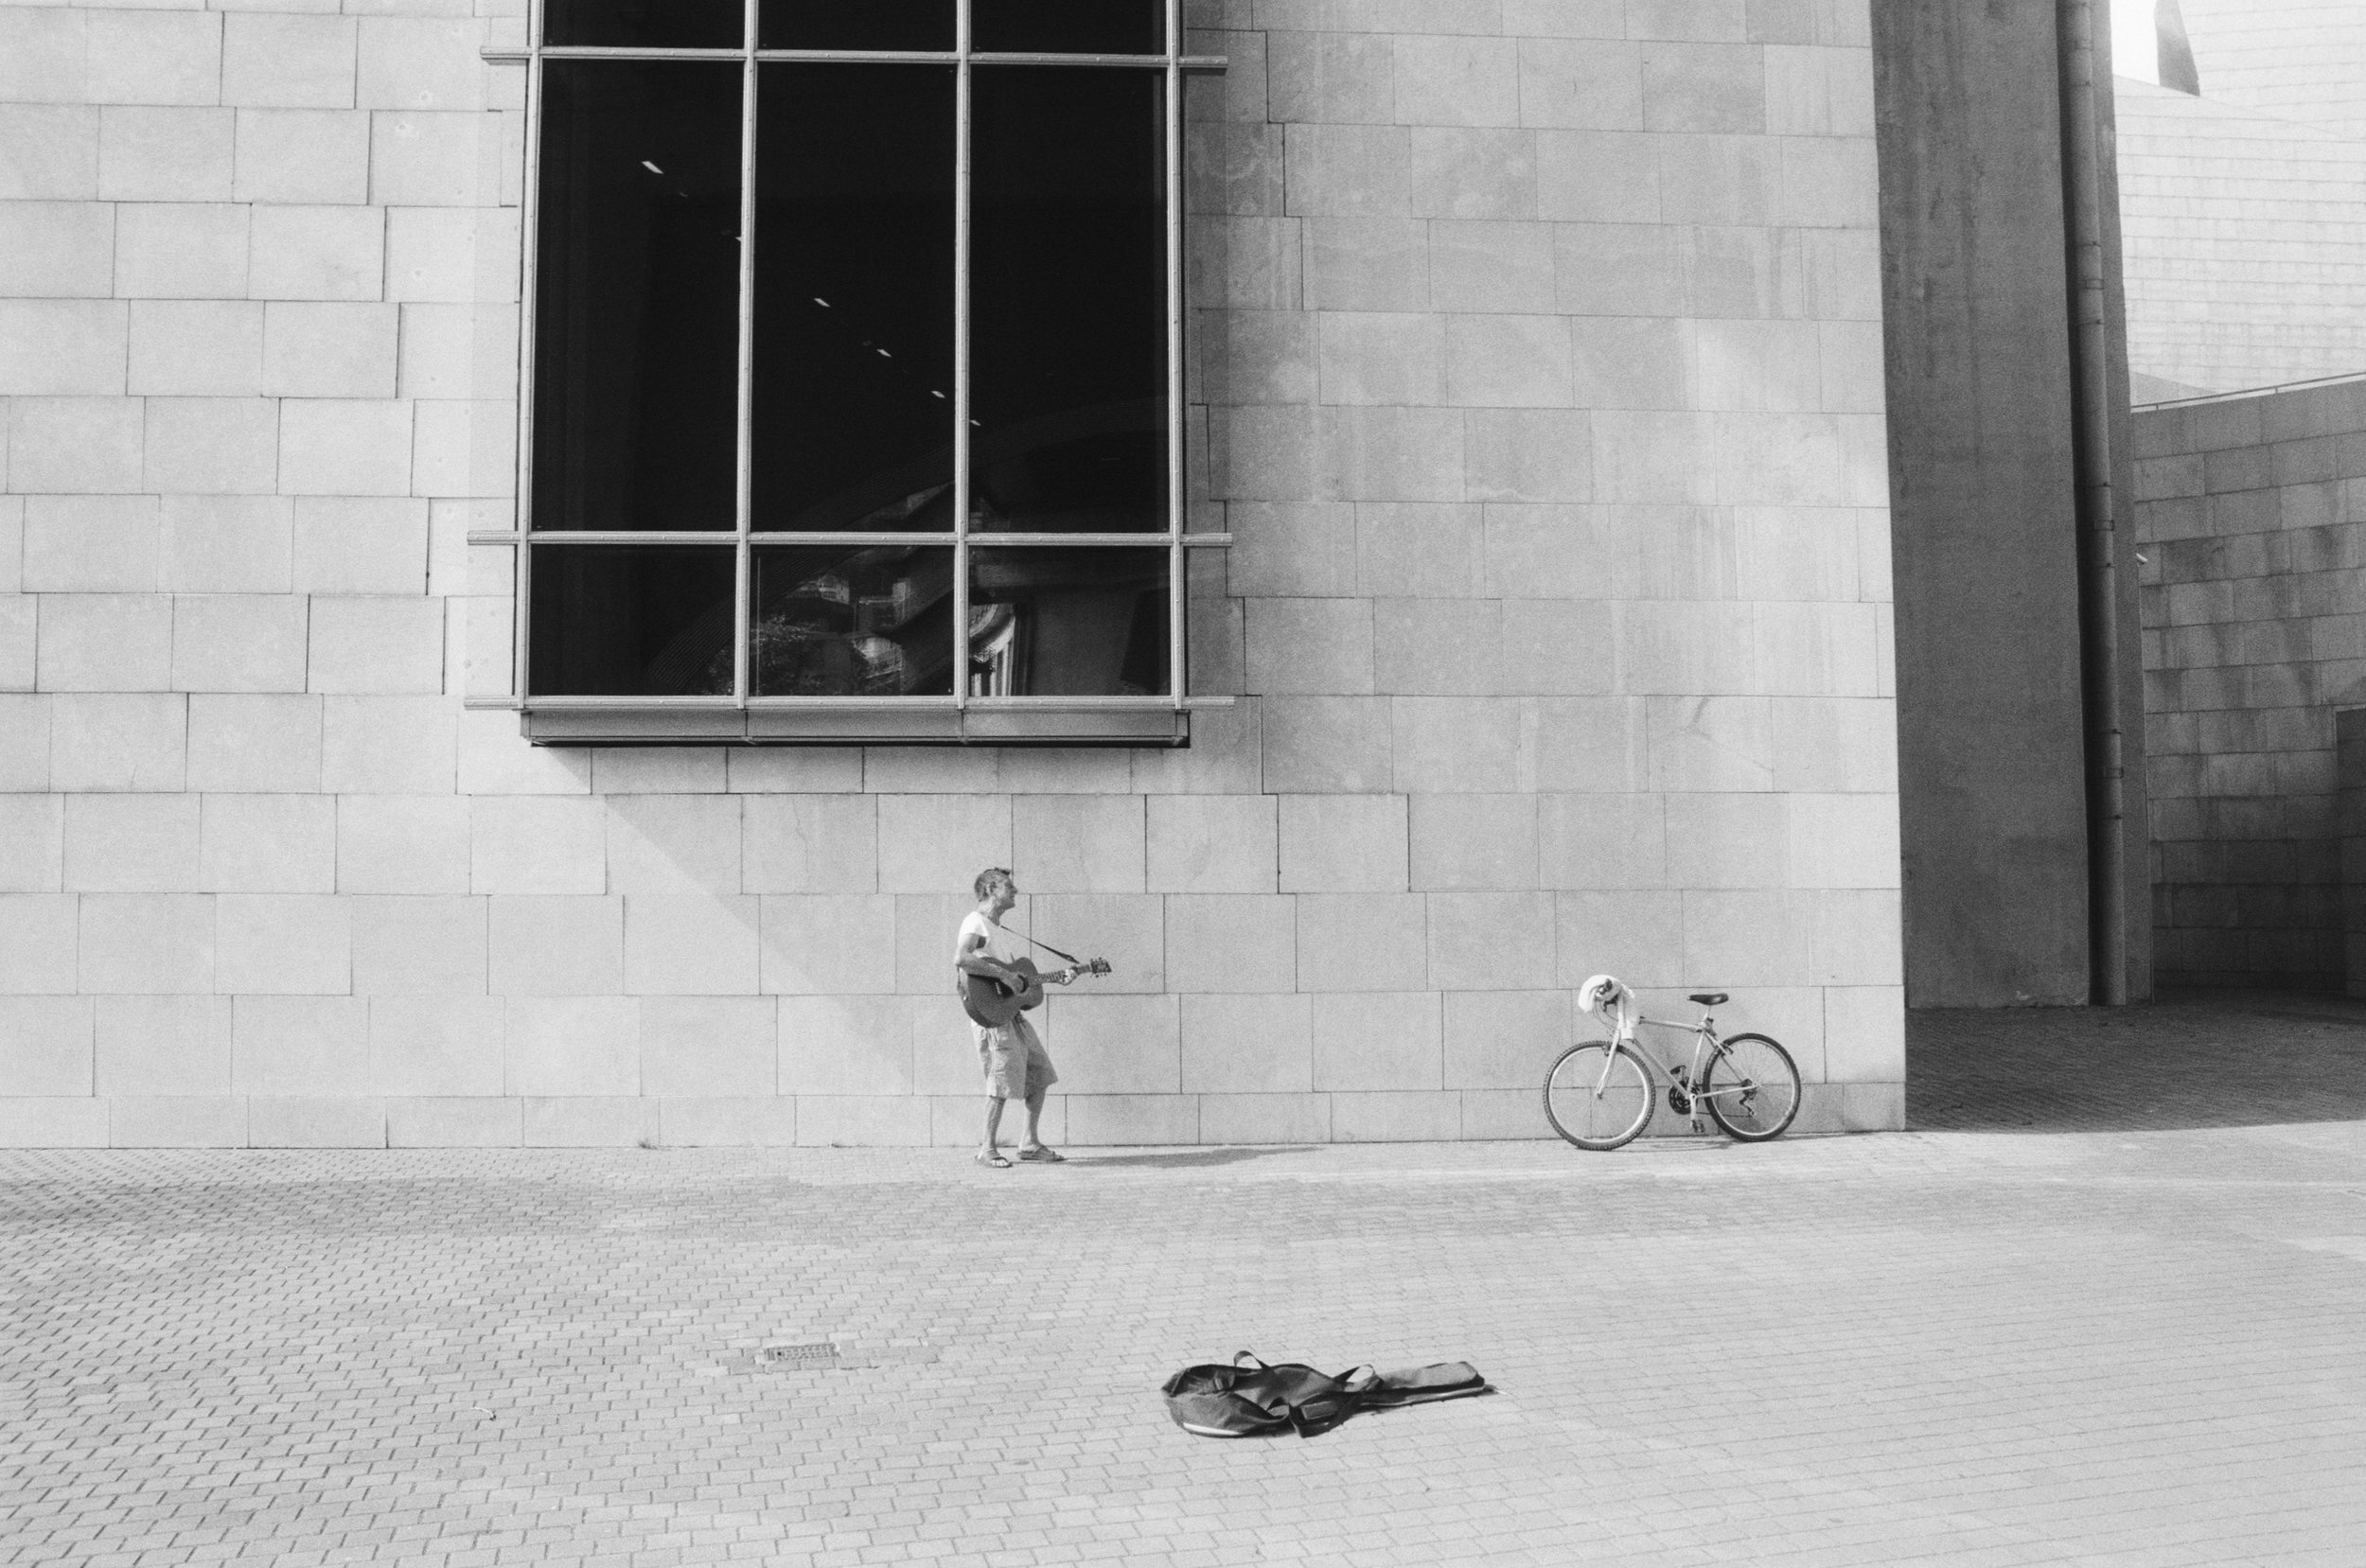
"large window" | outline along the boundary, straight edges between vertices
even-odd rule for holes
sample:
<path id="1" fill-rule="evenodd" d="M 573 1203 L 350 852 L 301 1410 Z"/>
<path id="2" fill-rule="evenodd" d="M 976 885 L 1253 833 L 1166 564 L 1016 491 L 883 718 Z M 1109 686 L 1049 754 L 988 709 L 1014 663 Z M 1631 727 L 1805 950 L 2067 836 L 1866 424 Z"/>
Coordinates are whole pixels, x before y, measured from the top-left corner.
<path id="1" fill-rule="evenodd" d="M 1182 634 L 1186 549 L 1223 537 L 1187 533 L 1181 485 L 1180 96 L 1184 58 L 1173 0 L 540 0 L 527 59 L 534 120 L 528 261 L 528 391 L 521 481 L 517 650 L 528 732 L 539 740 L 1037 741 L 1175 744 L 1188 737 Z"/>

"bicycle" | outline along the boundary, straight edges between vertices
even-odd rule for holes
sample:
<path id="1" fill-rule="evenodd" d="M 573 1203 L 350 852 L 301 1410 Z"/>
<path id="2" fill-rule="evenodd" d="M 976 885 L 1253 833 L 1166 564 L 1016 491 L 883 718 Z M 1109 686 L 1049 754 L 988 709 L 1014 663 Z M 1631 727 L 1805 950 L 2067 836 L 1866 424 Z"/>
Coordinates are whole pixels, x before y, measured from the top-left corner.
<path id="1" fill-rule="evenodd" d="M 1728 993 L 1698 993 L 1687 998 L 1705 1010 L 1697 1025 L 1645 1017 L 1634 1010 L 1629 989 L 1610 976 L 1590 978 L 1580 1000 L 1586 1011 L 1599 1010 L 1612 1025 L 1612 1039 L 1584 1041 L 1571 1046 L 1557 1058 L 1546 1075 L 1543 1096 L 1547 1119 L 1563 1139 L 1586 1151 L 1612 1151 L 1635 1138 L 1649 1122 L 1659 1098 L 1651 1069 L 1667 1081 L 1667 1101 L 1677 1115 L 1689 1117 L 1697 1133 L 1703 1108 L 1724 1133 L 1739 1141 L 1771 1140 L 1791 1126 L 1801 1102 L 1801 1078 L 1787 1050 L 1771 1037 L 1751 1031 L 1721 1038 L 1706 1009 L 1726 1003 Z M 1636 1035 L 1639 1024 L 1690 1032 L 1696 1040 L 1690 1064 L 1671 1066 Z"/>

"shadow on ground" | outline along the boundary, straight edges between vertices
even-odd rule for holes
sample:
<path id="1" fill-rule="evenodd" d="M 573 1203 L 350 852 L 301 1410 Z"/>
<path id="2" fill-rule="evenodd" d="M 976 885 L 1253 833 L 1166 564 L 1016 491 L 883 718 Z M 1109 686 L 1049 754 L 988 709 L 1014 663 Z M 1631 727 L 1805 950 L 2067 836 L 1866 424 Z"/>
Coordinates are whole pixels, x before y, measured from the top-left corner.
<path id="1" fill-rule="evenodd" d="M 1925 1130 L 2072 1132 L 2164 1130 L 2366 1119 L 2366 1002 L 2321 993 L 2175 992 L 2153 1003 L 2118 1009 L 2067 1008 L 1911 1011 L 1907 1030 L 1908 1126 Z"/>
<path id="2" fill-rule="evenodd" d="M 1219 1167 L 1283 1153 L 1301 1152 L 1308 1146 L 1223 1146 L 1154 1154 L 1111 1155 L 1072 1155 L 1069 1162 L 1098 1168 L 1126 1167 L 1186 1170 Z"/>

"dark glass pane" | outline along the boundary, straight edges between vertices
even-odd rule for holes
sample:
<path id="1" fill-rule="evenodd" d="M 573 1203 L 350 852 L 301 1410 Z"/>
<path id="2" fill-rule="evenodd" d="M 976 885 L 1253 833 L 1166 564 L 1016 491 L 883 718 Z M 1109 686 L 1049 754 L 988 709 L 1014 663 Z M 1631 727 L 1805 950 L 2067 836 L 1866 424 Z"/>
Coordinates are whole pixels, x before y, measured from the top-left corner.
<path id="1" fill-rule="evenodd" d="M 1168 554 L 1159 548 L 1044 548 L 973 549 L 970 652 L 972 695 L 1097 696 L 1166 695 L 1169 691 L 1169 626 Z"/>
<path id="2" fill-rule="evenodd" d="M 662 47 L 741 47 L 744 38 L 744 9 L 740 0 L 545 0 L 545 42 L 554 44 Z"/>
<path id="3" fill-rule="evenodd" d="M 760 68 L 752 526 L 757 530 L 952 530 L 955 80 L 952 67 L 768 63 Z"/>
<path id="4" fill-rule="evenodd" d="M 529 692 L 535 695 L 638 696 L 732 695 L 734 551 L 729 546 L 546 545 L 534 547 Z"/>
<path id="5" fill-rule="evenodd" d="M 876 696 L 947 695 L 951 692 L 953 553 L 949 547 L 803 546 L 756 549 L 750 626 L 751 694 L 758 696 Z"/>
<path id="6" fill-rule="evenodd" d="M 950 50 L 955 47 L 955 0 L 763 0 L 759 26 L 759 47 L 769 49 Z"/>
<path id="7" fill-rule="evenodd" d="M 973 0 L 973 48 L 981 51 L 1028 52 L 1159 53 L 1165 50 L 1165 0 Z"/>
<path id="8" fill-rule="evenodd" d="M 535 374 L 534 526 L 544 529 L 733 529 L 735 522 L 740 65 L 726 62 L 551 61 L 544 67 Z"/>
<path id="9" fill-rule="evenodd" d="M 1031 531 L 1162 529 L 1166 526 L 1167 458 L 1165 243 L 1162 79 L 1149 71 L 1003 67 L 979 69 L 974 77 L 972 309 L 973 527 Z"/>

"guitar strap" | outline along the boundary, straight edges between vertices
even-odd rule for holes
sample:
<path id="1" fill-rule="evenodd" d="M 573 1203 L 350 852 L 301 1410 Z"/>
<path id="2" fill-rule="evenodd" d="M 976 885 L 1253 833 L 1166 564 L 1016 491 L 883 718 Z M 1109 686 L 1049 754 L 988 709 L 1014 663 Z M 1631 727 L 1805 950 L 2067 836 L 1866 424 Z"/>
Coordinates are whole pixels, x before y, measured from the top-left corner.
<path id="1" fill-rule="evenodd" d="M 1062 960 L 1069 965 L 1080 965 L 1082 961 L 1048 944 L 1036 941 L 1020 933 L 1014 932 L 989 919 L 988 924 L 1020 941 L 1028 943 Z"/>

